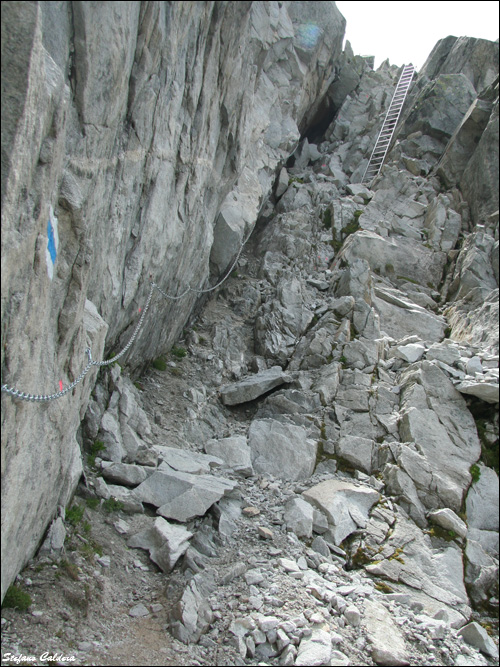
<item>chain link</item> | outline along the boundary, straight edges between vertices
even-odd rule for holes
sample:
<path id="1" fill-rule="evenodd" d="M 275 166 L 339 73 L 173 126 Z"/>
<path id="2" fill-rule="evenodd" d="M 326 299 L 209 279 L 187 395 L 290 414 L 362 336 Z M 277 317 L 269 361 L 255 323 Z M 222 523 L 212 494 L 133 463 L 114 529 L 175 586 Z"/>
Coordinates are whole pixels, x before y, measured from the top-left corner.
<path id="1" fill-rule="evenodd" d="M 93 366 L 101 367 L 113 364 L 127 352 L 134 342 L 143 323 L 151 302 L 152 296 L 155 289 L 165 298 L 171 300 L 180 300 L 190 292 L 197 294 L 204 294 L 212 292 L 223 284 L 231 274 L 239 259 L 244 248 L 250 237 L 252 232 L 250 232 L 246 239 L 242 242 L 236 257 L 224 276 L 217 284 L 210 288 L 202 290 L 193 288 L 189 285 L 181 294 L 174 296 L 168 294 L 155 283 L 151 282 L 150 290 L 140 318 L 129 341 L 123 349 L 115 356 L 111 359 L 104 361 L 96 361 L 92 360 L 91 348 L 87 348 L 86 353 L 89 359 L 88 363 L 76 380 L 65 388 L 56 393 L 48 395 L 39 395 L 29 394 L 16 389 L 5 384 L 2 384 L 1 391 L 17 399 L 34 402 L 38 402 L 51 401 L 62 397 L 74 389 L 84 378 Z"/>

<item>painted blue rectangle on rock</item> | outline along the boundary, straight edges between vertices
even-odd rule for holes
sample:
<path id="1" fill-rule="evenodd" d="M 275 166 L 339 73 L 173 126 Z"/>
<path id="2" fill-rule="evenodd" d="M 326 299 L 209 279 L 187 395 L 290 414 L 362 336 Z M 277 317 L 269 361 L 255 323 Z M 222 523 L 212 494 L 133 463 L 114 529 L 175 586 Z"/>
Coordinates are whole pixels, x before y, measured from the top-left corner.
<path id="1" fill-rule="evenodd" d="M 48 245 L 47 247 L 51 258 L 53 263 L 55 263 L 57 255 L 56 245 L 55 241 L 54 230 L 50 219 L 49 218 L 47 230 L 48 240 Z"/>

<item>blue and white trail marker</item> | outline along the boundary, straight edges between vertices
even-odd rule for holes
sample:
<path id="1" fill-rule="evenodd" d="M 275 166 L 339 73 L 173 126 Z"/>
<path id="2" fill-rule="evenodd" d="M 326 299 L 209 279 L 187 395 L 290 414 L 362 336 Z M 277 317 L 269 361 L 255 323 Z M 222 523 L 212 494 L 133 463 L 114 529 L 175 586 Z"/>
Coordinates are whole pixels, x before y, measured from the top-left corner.
<path id="1" fill-rule="evenodd" d="M 54 267 L 56 260 L 59 243 L 58 226 L 58 221 L 54 214 L 52 207 L 50 207 L 50 211 L 47 229 L 48 242 L 46 250 L 46 259 L 49 278 L 52 280 L 54 272 Z"/>

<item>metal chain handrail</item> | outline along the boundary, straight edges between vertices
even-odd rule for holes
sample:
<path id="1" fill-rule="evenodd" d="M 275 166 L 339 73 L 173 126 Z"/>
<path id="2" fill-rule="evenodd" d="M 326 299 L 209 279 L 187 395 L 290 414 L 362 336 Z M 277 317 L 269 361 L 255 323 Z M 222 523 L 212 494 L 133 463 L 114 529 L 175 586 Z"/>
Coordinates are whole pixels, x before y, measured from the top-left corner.
<path id="1" fill-rule="evenodd" d="M 76 380 L 65 388 L 56 393 L 48 395 L 37 395 L 26 393 L 2 383 L 1 391 L 15 398 L 28 401 L 37 402 L 49 401 L 60 398 L 68 393 L 80 383 L 93 366 L 101 367 L 111 365 L 124 355 L 134 342 L 141 327 L 144 321 L 145 316 L 149 308 L 153 293 L 155 289 L 165 298 L 172 300 L 179 300 L 185 296 L 190 292 L 197 294 L 204 294 L 212 292 L 223 284 L 231 274 L 239 259 L 243 250 L 251 235 L 252 230 L 241 244 L 235 259 L 223 278 L 211 288 L 201 290 L 193 288 L 189 286 L 181 294 L 174 296 L 168 294 L 163 290 L 154 282 L 150 283 L 151 287 L 144 307 L 140 318 L 129 341 L 123 349 L 111 359 L 104 361 L 96 361 L 92 360 L 91 348 L 87 348 L 86 353 L 89 359 L 88 363 Z"/>

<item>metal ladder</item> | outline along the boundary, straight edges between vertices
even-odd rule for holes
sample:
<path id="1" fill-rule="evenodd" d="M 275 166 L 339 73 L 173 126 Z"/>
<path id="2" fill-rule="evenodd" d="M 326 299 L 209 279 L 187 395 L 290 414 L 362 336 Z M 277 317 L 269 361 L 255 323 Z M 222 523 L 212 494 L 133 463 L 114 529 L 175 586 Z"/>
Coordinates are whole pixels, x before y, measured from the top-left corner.
<path id="1" fill-rule="evenodd" d="M 404 67 L 391 102 L 383 124 L 362 179 L 361 183 L 370 183 L 379 173 L 384 161 L 392 139 L 393 134 L 401 113 L 404 102 L 415 72 L 415 67 L 411 64 Z"/>

